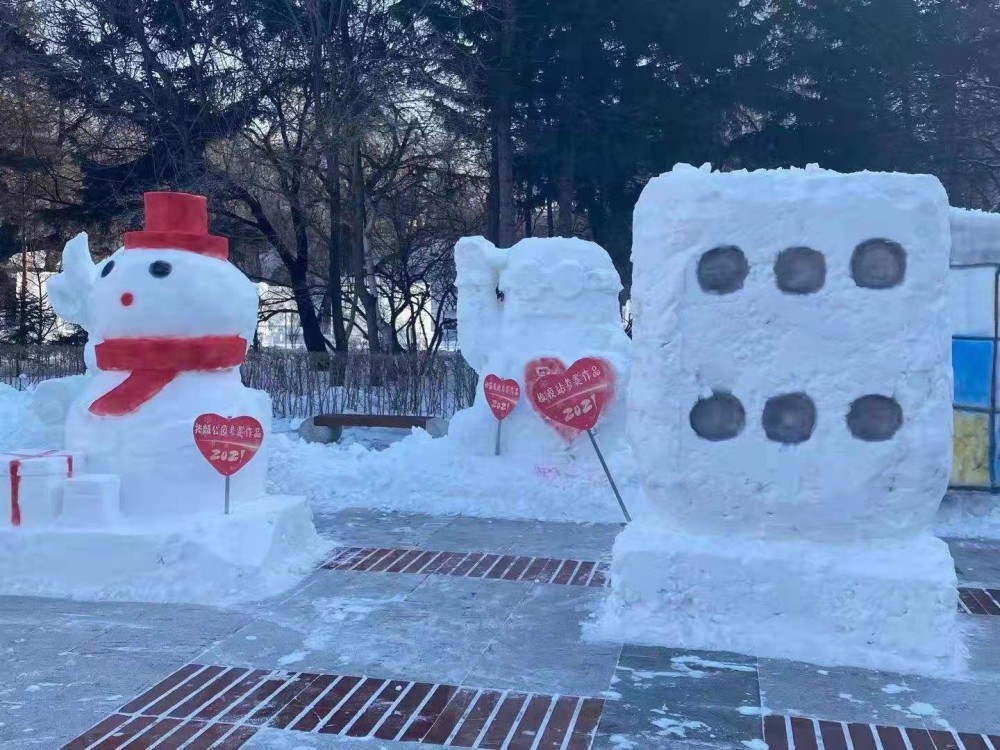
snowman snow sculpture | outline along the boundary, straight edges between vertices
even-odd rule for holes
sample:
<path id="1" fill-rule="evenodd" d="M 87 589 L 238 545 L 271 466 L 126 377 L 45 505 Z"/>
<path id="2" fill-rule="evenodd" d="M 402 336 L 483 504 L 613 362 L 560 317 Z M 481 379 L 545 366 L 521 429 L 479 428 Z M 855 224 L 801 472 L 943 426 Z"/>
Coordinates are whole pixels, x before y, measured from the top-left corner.
<path id="1" fill-rule="evenodd" d="M 155 192 L 144 195 L 145 229 L 126 233 L 123 247 L 101 264 L 92 264 L 84 236 L 69 242 L 64 255 L 64 272 L 50 282 L 52 303 L 58 315 L 83 326 L 88 331 L 88 376 L 70 381 L 78 392 L 67 408 L 65 438 L 67 449 L 85 452 L 90 472 L 116 474 L 121 480 L 121 511 L 127 517 L 175 516 L 203 512 L 220 506 L 221 478 L 199 453 L 191 435 L 195 418 L 204 413 L 253 417 L 261 423 L 266 438 L 260 453 L 231 479 L 233 498 L 252 500 L 263 494 L 266 470 L 266 439 L 270 427 L 271 407 L 268 394 L 243 387 L 239 370 L 255 328 L 258 298 L 255 286 L 228 259 L 228 240 L 208 233 L 206 198 L 182 193 Z"/>
<path id="2" fill-rule="evenodd" d="M 557 358 L 567 368 L 581 357 L 602 357 L 614 366 L 619 394 L 623 394 L 629 375 L 630 341 L 622 326 L 619 298 L 622 283 L 608 253 L 595 243 L 573 238 L 525 238 L 509 249 L 500 249 L 482 237 L 462 238 L 455 247 L 459 346 L 464 358 L 478 374 L 480 384 L 488 373 L 517 381 L 526 395 L 526 370 L 541 358 Z M 539 457 L 562 449 L 563 439 L 533 411 L 526 400 L 503 422 L 502 453 Z M 481 455 L 493 454 L 496 421 L 480 388 L 473 407 L 454 415 L 448 433 L 462 449 Z M 620 398 L 605 411 L 599 427 L 603 444 L 612 449 L 624 436 L 624 409 Z"/>

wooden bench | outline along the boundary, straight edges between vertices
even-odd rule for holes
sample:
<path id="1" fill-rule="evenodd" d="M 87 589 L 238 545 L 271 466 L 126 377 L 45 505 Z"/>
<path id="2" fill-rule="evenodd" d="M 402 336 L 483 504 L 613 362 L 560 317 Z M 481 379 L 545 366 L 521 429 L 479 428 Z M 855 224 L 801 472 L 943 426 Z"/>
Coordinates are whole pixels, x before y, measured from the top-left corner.
<path id="1" fill-rule="evenodd" d="M 349 427 L 375 427 L 409 429 L 416 427 L 426 430 L 428 422 L 435 418 L 430 416 L 343 414 L 326 414 L 313 417 L 313 424 L 320 427 L 342 428 Z"/>

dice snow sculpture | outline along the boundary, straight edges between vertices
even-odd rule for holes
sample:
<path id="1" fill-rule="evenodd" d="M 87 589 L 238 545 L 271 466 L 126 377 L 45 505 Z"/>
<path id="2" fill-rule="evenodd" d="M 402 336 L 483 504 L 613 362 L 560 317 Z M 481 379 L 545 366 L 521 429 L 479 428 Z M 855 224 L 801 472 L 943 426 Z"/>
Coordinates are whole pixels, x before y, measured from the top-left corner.
<path id="1" fill-rule="evenodd" d="M 192 439 L 192 425 L 199 414 L 212 412 L 228 416 L 253 416 L 269 431 L 271 413 L 270 398 L 264 393 L 243 387 L 239 370 L 255 328 L 258 300 L 256 287 L 228 260 L 228 240 L 208 234 L 206 199 L 200 196 L 163 192 L 145 194 L 145 230 L 125 233 L 124 247 L 100 264 L 92 264 L 84 236 L 69 243 L 64 254 L 64 272 L 50 282 L 50 295 L 57 313 L 65 319 L 83 325 L 89 333 L 88 358 L 90 376 L 73 381 L 78 391 L 66 417 L 66 447 L 87 453 L 89 471 L 120 476 L 123 513 L 128 516 L 182 515 L 220 506 L 221 478 L 199 453 Z M 264 493 L 266 456 L 260 455 L 231 479 L 233 497 L 252 499 Z"/>
<path id="2" fill-rule="evenodd" d="M 620 402 L 608 408 L 599 425 L 604 443 L 623 435 L 624 418 L 623 395 L 629 368 L 630 342 L 622 327 L 619 297 L 621 280 L 607 252 L 595 243 L 573 238 L 525 238 L 509 249 L 499 249 L 482 237 L 462 238 L 455 247 L 457 273 L 459 346 L 465 359 L 478 374 L 481 383 L 488 374 L 516 380 L 526 395 L 526 369 L 532 361 L 544 358 L 559 359 L 567 368 L 583 356 L 595 356 L 608 360 L 615 367 Z M 525 399 L 503 423 L 502 444 L 504 453 L 537 456 L 562 448 L 562 438 L 533 411 Z M 480 388 L 473 407 L 454 416 L 449 431 L 459 449 L 492 455 L 496 421 Z"/>
<path id="3" fill-rule="evenodd" d="M 615 545 L 613 592 L 600 626 L 629 639 L 688 647 L 714 648 L 822 662 L 932 669 L 955 659 L 956 580 L 947 546 L 930 534 L 930 523 L 949 480 L 951 382 L 947 285 L 950 246 L 947 195 L 937 180 L 928 176 L 866 173 L 847 175 L 816 169 L 725 173 L 682 166 L 649 182 L 637 204 L 634 221 L 634 358 L 629 401 L 629 437 L 640 465 L 643 495 L 652 515 L 629 527 Z"/>

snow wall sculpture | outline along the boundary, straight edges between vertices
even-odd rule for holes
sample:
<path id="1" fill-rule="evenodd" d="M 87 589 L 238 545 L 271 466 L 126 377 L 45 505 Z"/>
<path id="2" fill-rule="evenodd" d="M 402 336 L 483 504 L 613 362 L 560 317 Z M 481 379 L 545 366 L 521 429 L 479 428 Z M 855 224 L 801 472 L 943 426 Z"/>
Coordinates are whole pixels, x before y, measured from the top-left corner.
<path id="1" fill-rule="evenodd" d="M 930 524 L 949 480 L 952 423 L 948 283 L 950 242 L 948 196 L 933 176 L 864 173 L 845 175 L 818 169 L 722 173 L 682 165 L 648 183 L 634 216 L 634 357 L 629 400 L 629 439 L 637 458 L 647 515 L 625 530 L 614 547 L 613 591 L 599 628 L 632 640 L 688 647 L 722 649 L 820 662 L 925 670 L 956 664 L 956 579 L 948 547 L 930 533 Z"/>
<path id="2" fill-rule="evenodd" d="M 608 449 L 624 439 L 624 395 L 628 380 L 631 343 L 623 328 L 619 296 L 623 285 L 608 253 L 595 243 L 573 238 L 525 238 L 506 251 L 480 237 L 460 239 L 455 250 L 457 273 L 459 346 L 464 357 L 479 376 L 480 386 L 488 373 L 518 381 L 523 401 L 503 423 L 502 454 L 535 458 L 564 449 L 564 441 L 532 408 L 527 399 L 526 369 L 531 361 L 548 356 L 559 359 L 567 367 L 581 357 L 596 356 L 611 362 L 616 370 L 618 394 L 615 404 L 608 407 L 597 429 Z M 473 407 L 454 415 L 448 434 L 457 449 L 486 456 L 493 453 L 496 422 L 479 387 Z M 585 438 L 574 443 L 573 450 L 593 451 Z"/>

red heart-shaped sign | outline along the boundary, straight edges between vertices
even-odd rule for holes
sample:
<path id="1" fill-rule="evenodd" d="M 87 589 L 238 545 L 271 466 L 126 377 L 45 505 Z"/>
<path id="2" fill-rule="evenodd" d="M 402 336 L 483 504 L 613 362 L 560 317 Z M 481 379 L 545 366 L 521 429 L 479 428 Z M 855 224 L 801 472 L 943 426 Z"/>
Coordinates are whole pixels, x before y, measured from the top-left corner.
<path id="1" fill-rule="evenodd" d="M 530 396 L 538 379 L 544 375 L 565 373 L 566 369 L 565 364 L 557 357 L 543 357 L 528 362 L 525 367 L 525 387 L 529 397 L 529 401 L 534 409 L 543 419 L 552 428 L 567 441 L 571 441 L 579 434 L 579 430 L 567 427 L 559 422 L 551 421 Z"/>
<path id="2" fill-rule="evenodd" d="M 194 441 L 201 453 L 218 472 L 224 476 L 232 476 L 245 466 L 254 456 L 260 448 L 263 438 L 263 430 L 259 421 L 252 417 L 246 416 L 227 418 L 212 412 L 198 416 L 193 427 Z"/>
<path id="3" fill-rule="evenodd" d="M 592 429 L 596 424 L 605 406 L 613 400 L 616 380 L 614 370 L 610 363 L 600 358 L 584 358 L 577 361 L 563 372 L 551 372 L 537 377 L 529 388 L 529 396 L 534 406 L 549 422 L 564 428 L 559 433 L 566 437 L 565 429 L 571 430 L 574 437 L 578 432 Z"/>
<path id="4" fill-rule="evenodd" d="M 497 420 L 502 420 L 510 414 L 520 400 L 520 387 L 514 379 L 504 379 L 492 374 L 485 376 L 483 387 L 486 399 Z"/>

